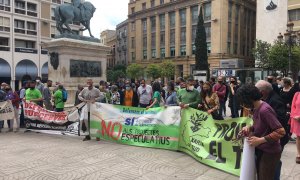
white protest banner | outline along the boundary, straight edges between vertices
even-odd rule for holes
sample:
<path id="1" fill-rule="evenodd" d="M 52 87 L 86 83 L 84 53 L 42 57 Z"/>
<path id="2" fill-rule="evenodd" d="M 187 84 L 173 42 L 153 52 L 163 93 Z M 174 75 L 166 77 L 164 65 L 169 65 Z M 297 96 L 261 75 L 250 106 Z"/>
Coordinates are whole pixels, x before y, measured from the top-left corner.
<path id="1" fill-rule="evenodd" d="M 3 101 L 5 102 L 0 102 L 0 120 L 9 120 L 14 119 L 14 109 L 12 105 L 11 101 Z"/>

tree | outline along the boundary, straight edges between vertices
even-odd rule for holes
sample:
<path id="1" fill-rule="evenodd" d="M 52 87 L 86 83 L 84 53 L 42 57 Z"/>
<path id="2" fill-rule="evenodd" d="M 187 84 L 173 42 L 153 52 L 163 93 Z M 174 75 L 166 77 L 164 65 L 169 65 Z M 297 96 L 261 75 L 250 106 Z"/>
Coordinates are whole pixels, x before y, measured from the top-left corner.
<path id="1" fill-rule="evenodd" d="M 198 18 L 198 21 L 196 35 L 195 43 L 196 49 L 195 56 L 196 66 L 196 70 L 209 70 L 208 63 L 207 45 L 206 38 L 206 34 L 204 24 L 202 9 L 202 7 L 201 6 L 200 11 Z"/>
<path id="2" fill-rule="evenodd" d="M 161 69 L 159 65 L 155 64 L 151 64 L 147 66 L 146 71 L 147 75 L 153 78 L 153 79 L 157 79 L 158 78 L 161 76 Z"/>
<path id="3" fill-rule="evenodd" d="M 255 58 L 256 61 L 257 59 L 257 67 L 269 70 L 271 69 L 271 64 L 269 56 L 269 52 L 271 47 L 271 44 L 265 41 L 260 40 L 256 40 L 256 44 L 255 48 L 252 49 L 252 53 Z"/>
<path id="4" fill-rule="evenodd" d="M 118 64 L 119 65 L 115 65 L 113 69 L 115 71 L 120 70 L 124 72 L 125 74 L 126 72 L 126 66 Z"/>
<path id="5" fill-rule="evenodd" d="M 107 69 L 106 73 L 107 79 L 108 82 L 112 82 L 113 80 L 114 71 L 110 69 Z"/>
<path id="6" fill-rule="evenodd" d="M 162 76 L 166 78 L 170 78 L 174 76 L 175 74 L 175 66 L 173 62 L 169 60 L 165 61 L 162 61 L 164 62 L 160 64 L 161 74 Z"/>
<path id="7" fill-rule="evenodd" d="M 115 70 L 117 71 L 113 71 L 113 77 L 112 75 L 113 82 L 119 82 L 117 81 L 121 78 L 125 78 L 126 76 L 126 74 L 121 70 Z"/>
<path id="8" fill-rule="evenodd" d="M 126 71 L 127 77 L 134 79 L 136 79 L 142 76 L 143 74 L 143 67 L 141 65 L 134 63 L 132 64 L 131 64 L 127 67 Z"/>

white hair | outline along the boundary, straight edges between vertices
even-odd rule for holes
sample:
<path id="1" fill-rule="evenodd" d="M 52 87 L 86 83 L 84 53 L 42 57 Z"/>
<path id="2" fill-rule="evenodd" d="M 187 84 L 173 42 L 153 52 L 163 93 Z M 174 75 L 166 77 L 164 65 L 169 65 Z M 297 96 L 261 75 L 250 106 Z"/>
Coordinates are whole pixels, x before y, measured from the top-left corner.
<path id="1" fill-rule="evenodd" d="M 260 90 L 264 90 L 268 92 L 271 92 L 273 90 L 272 85 L 272 84 L 264 80 L 260 80 L 254 85 Z"/>

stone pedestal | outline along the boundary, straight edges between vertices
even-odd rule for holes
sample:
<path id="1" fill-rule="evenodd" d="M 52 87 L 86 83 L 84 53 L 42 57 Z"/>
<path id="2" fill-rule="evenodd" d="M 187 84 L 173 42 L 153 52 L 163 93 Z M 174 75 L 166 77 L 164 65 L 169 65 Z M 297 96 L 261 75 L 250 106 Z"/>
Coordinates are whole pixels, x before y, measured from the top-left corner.
<path id="1" fill-rule="evenodd" d="M 42 47 L 48 50 L 50 54 L 48 64 L 49 69 L 48 72 L 48 79 L 53 81 L 53 83 L 58 82 L 62 83 L 67 90 L 69 95 L 68 99 L 67 104 L 74 104 L 75 93 L 79 84 L 86 86 L 86 79 L 93 79 L 95 85 L 99 83 L 100 80 L 106 80 L 107 55 L 110 51 L 110 47 L 103 45 L 99 43 L 65 38 L 61 38 L 59 39 L 55 39 L 49 42 L 42 44 Z M 57 57 L 58 61 L 54 58 Z"/>

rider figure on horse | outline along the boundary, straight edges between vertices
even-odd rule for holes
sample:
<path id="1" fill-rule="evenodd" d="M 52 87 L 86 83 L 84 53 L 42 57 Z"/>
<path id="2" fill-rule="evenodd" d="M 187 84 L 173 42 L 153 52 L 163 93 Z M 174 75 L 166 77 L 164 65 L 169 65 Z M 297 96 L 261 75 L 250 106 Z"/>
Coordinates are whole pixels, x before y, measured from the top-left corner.
<path id="1" fill-rule="evenodd" d="M 85 9 L 84 11 L 84 6 L 82 5 L 81 0 L 73 0 L 72 4 L 76 9 L 77 7 L 80 13 L 79 16 L 82 16 L 80 17 L 84 20 L 86 20 L 84 13 Z"/>

